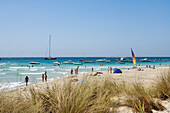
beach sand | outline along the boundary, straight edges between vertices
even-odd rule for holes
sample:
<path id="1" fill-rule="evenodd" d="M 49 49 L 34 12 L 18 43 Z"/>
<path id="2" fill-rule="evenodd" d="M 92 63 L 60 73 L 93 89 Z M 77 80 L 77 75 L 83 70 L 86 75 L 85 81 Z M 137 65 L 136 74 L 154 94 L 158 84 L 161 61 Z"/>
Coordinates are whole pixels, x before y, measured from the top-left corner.
<path id="1" fill-rule="evenodd" d="M 33 86 L 36 90 L 39 90 L 43 92 L 43 88 L 48 86 L 49 88 L 52 84 L 56 84 L 60 85 L 63 84 L 63 81 L 73 81 L 73 83 L 76 83 L 76 81 L 85 80 L 83 79 L 89 80 L 86 78 L 90 78 L 93 82 L 93 80 L 104 80 L 105 77 L 109 77 L 113 78 L 116 82 L 125 82 L 125 84 L 140 83 L 144 84 L 146 87 L 150 87 L 158 78 L 159 80 L 158 76 L 169 71 L 169 67 L 160 67 L 155 69 L 149 68 L 144 68 L 143 71 L 139 71 L 136 69 L 124 69 L 123 68 L 122 73 L 114 74 L 115 73 L 110 73 L 107 71 L 102 71 L 103 74 L 98 74 L 95 76 L 90 76 L 91 74 L 93 75 L 97 72 L 89 73 L 87 73 L 79 74 L 75 76 L 69 76 L 58 79 L 52 81 L 46 82 L 44 82 L 37 84 L 26 87 L 20 88 L 6 92 L 6 94 L 10 95 L 14 95 L 18 93 L 15 92 L 19 92 L 23 94 L 25 94 L 30 90 L 26 90 Z M 132 108 L 126 107 L 126 106 L 124 107 L 120 107 L 117 112 L 121 113 L 122 112 L 126 111 L 126 113 L 130 113 L 133 111 Z M 170 102 L 166 101 L 162 101 L 167 110 L 160 113 L 165 113 L 170 111 Z M 155 112 L 157 113 L 156 110 Z"/>

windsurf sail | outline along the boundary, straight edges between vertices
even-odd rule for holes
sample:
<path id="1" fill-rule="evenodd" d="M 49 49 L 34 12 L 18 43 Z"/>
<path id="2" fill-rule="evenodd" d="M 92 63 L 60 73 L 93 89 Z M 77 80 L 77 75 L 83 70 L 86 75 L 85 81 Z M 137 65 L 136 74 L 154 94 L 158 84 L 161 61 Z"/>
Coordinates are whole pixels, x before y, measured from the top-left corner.
<path id="1" fill-rule="evenodd" d="M 136 59 L 133 51 L 131 47 L 132 59 L 133 57 L 133 64 L 135 68 L 136 66 Z"/>

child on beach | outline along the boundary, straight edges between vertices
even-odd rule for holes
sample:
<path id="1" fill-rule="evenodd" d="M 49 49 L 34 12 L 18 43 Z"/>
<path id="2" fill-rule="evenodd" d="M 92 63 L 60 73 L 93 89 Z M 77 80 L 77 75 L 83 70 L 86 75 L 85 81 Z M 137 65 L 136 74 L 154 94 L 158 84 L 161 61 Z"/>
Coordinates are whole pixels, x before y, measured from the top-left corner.
<path id="1" fill-rule="evenodd" d="M 29 78 L 28 77 L 27 75 L 25 78 L 26 86 L 27 86 Z"/>
<path id="2" fill-rule="evenodd" d="M 44 82 L 44 74 L 42 74 L 42 82 Z"/>

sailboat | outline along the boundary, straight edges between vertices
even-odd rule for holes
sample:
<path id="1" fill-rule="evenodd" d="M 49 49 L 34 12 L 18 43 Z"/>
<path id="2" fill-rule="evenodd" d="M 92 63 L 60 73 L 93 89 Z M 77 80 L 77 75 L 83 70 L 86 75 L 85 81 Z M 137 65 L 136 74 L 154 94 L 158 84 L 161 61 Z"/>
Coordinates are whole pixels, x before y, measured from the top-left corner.
<path id="1" fill-rule="evenodd" d="M 131 47 L 132 59 L 133 57 L 133 63 L 134 67 L 132 68 L 136 68 L 136 59 L 133 51 Z"/>
<path id="2" fill-rule="evenodd" d="M 55 60 L 56 58 L 55 57 L 51 57 L 51 34 L 49 37 L 49 57 L 47 58 L 44 59 L 46 60 Z"/>

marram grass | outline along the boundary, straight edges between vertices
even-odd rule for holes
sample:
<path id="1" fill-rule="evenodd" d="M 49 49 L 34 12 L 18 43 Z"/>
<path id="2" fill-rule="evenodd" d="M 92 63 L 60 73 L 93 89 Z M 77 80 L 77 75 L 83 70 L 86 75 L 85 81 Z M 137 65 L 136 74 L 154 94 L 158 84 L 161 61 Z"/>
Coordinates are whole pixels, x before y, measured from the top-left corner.
<path id="1" fill-rule="evenodd" d="M 116 98 L 120 96 L 125 96 L 126 105 L 134 109 L 134 112 L 150 112 L 154 109 L 160 111 L 165 109 L 158 100 L 161 99 L 165 99 L 169 98 L 170 94 L 170 73 L 160 75 L 161 79 L 158 80 L 150 89 L 146 88 L 139 83 L 135 83 L 127 87 L 124 82 L 117 82 L 110 77 L 106 77 L 102 79 L 98 78 L 95 79 L 90 77 L 84 78 L 84 82 L 78 83 L 74 82 L 70 82 L 71 79 L 66 79 L 59 83 L 57 82 L 47 83 L 46 85 L 35 87 L 28 87 L 21 90 L 12 91 L 6 92 L 0 92 L 0 112 L 5 113 L 51 113 L 109 113 L 116 112 L 117 108 L 121 106 L 118 100 L 111 99 Z"/>

